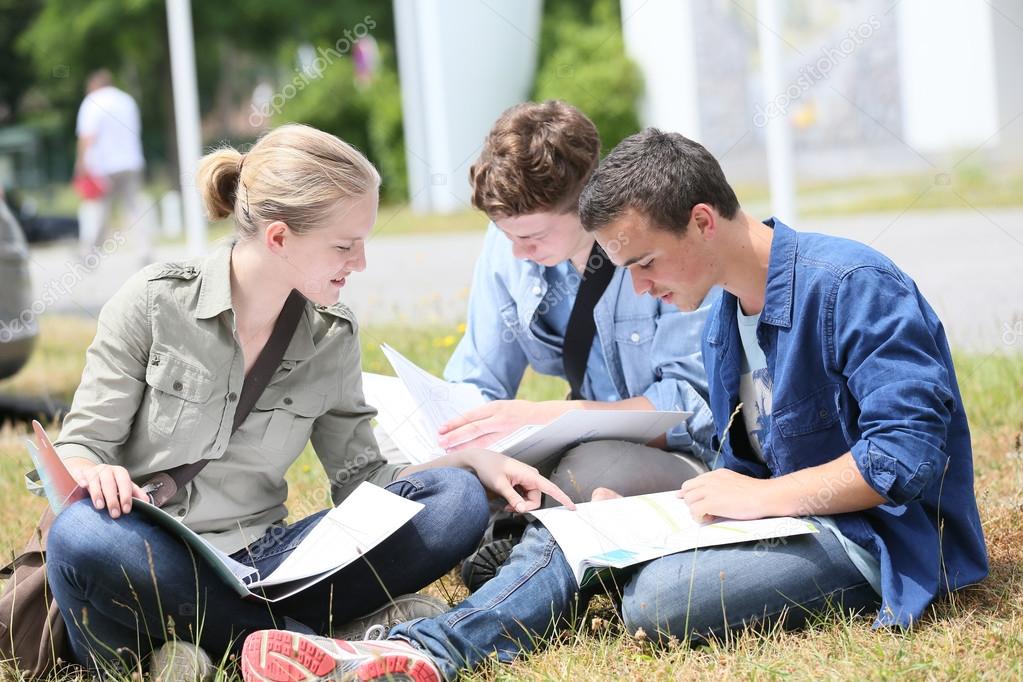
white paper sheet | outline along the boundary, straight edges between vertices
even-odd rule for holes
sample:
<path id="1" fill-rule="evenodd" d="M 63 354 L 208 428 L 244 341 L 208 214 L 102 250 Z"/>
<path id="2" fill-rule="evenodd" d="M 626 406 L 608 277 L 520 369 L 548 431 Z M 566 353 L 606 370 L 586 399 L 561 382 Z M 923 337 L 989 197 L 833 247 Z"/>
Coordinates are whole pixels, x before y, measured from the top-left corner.
<path id="1" fill-rule="evenodd" d="M 383 343 L 382 350 L 394 369 L 398 377 L 402 380 L 418 410 L 418 415 L 427 429 L 435 435 L 442 425 L 470 410 L 485 404 L 486 400 L 475 385 L 464 383 L 451 383 L 432 375 L 419 367 L 389 346 Z"/>
<path id="2" fill-rule="evenodd" d="M 580 585 L 587 584 L 601 568 L 622 568 L 670 554 L 702 547 L 772 539 L 817 532 L 816 528 L 808 520 L 792 517 L 767 518 L 747 521 L 725 520 L 701 524 L 693 519 L 685 502 L 673 491 L 579 504 L 575 512 L 562 507 L 538 510 L 531 512 L 552 534 L 564 553 Z"/>
<path id="3" fill-rule="evenodd" d="M 471 384 L 450 383 L 433 376 L 384 343 L 382 350 L 397 373 L 397 378 L 368 373 L 363 373 L 363 386 L 367 402 L 378 410 L 378 423 L 398 448 L 414 463 L 424 463 L 445 453 L 437 444 L 437 431 L 444 423 L 486 402 L 478 388 Z M 637 443 L 645 443 L 683 423 L 692 413 L 676 411 L 611 410 L 572 410 L 545 425 L 525 425 L 495 442 L 488 448 L 534 465 L 575 444 L 595 440 L 620 440 Z"/>
<path id="4" fill-rule="evenodd" d="M 377 422 L 400 451 L 406 455 L 411 463 L 418 464 L 426 462 L 443 454 L 443 450 L 437 445 L 437 432 L 429 433 L 417 414 L 418 408 L 401 379 L 395 377 L 363 372 L 363 388 L 367 403 L 377 409 Z"/>
<path id="5" fill-rule="evenodd" d="M 341 504 L 330 510 L 281 564 L 269 575 L 254 583 L 250 587 L 277 585 L 337 570 L 353 562 L 396 531 L 423 508 L 423 504 L 403 498 L 373 484 L 363 482 Z"/>

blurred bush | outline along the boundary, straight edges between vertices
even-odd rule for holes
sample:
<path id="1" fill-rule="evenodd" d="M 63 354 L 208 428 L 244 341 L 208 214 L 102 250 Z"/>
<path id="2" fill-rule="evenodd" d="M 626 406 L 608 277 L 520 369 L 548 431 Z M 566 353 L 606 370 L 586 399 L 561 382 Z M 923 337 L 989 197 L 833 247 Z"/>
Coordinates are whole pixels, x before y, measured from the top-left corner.
<path id="1" fill-rule="evenodd" d="M 562 99 L 583 110 L 595 123 L 600 133 L 604 154 L 625 137 L 638 131 L 640 127 L 636 104 L 643 90 L 642 80 L 638 67 L 625 54 L 619 3 L 613 0 L 598 0 L 594 3 L 563 0 L 545 3 L 543 22 L 540 61 L 533 96 L 533 100 Z"/>
<path id="2" fill-rule="evenodd" d="M 353 63 L 350 58 L 340 59 L 326 67 L 317 79 L 297 92 L 273 117 L 273 126 L 288 122 L 301 122 L 336 135 L 360 149 L 378 168 L 382 176 L 381 199 L 394 202 L 406 200 L 408 191 L 403 133 L 400 89 L 392 52 L 388 45 L 380 45 L 380 65 L 370 84 L 363 86 L 357 84 Z"/>

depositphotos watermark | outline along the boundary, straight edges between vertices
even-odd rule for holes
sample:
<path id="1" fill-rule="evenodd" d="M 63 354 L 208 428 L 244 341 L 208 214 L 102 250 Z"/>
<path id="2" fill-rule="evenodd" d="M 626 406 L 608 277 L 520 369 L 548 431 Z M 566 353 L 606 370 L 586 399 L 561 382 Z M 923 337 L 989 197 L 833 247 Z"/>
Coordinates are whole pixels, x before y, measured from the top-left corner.
<path id="1" fill-rule="evenodd" d="M 372 16 L 368 15 L 350 29 L 346 29 L 331 47 L 318 46 L 315 51 L 316 57 L 306 63 L 295 68 L 295 75 L 278 90 L 268 97 L 265 102 L 253 102 L 249 120 L 251 126 L 260 127 L 272 116 L 281 112 L 285 104 L 311 83 L 322 78 L 325 72 L 335 61 L 350 53 L 356 41 L 368 35 L 378 25 Z"/>
<path id="2" fill-rule="evenodd" d="M 847 32 L 846 36 L 839 41 L 838 45 L 822 48 L 820 57 L 814 61 L 800 67 L 797 78 L 784 90 L 776 95 L 764 105 L 757 104 L 753 119 L 753 125 L 761 129 L 773 119 L 786 115 L 790 106 L 797 101 L 816 84 L 828 78 L 835 67 L 850 56 L 880 28 L 882 22 L 872 14 L 867 20 Z"/>
<path id="3" fill-rule="evenodd" d="M 8 320 L 0 320 L 0 343 L 6 343 L 31 333 L 38 328 L 38 319 L 50 308 L 62 299 L 70 295 L 77 286 L 90 274 L 96 271 L 107 257 L 112 255 L 128 242 L 122 231 L 115 231 L 105 240 L 77 261 L 65 261 L 65 271 L 58 277 L 53 278 L 42 285 L 40 296 L 13 318 Z"/>

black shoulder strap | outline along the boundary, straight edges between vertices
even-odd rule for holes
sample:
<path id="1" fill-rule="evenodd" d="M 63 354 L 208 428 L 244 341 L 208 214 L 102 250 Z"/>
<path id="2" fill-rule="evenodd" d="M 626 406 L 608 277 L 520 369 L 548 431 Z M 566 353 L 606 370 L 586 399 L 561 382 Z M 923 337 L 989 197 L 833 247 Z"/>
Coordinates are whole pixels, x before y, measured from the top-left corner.
<path id="1" fill-rule="evenodd" d="M 292 290 L 279 315 L 270 336 L 256 360 L 245 377 L 234 418 L 232 432 L 236 431 L 249 414 L 278 367 L 304 311 L 305 299 L 297 290 Z M 181 465 L 155 475 L 143 487 L 149 494 L 152 505 L 162 506 L 199 473 L 210 460 L 203 459 L 196 462 Z"/>
<path id="2" fill-rule="evenodd" d="M 571 399 L 577 400 L 582 398 L 581 389 L 589 356 L 596 330 L 593 312 L 597 304 L 610 282 L 615 272 L 615 266 L 598 244 L 594 242 L 583 273 L 582 278 L 570 316 L 563 345 L 563 362 L 565 373 L 571 389 Z"/>

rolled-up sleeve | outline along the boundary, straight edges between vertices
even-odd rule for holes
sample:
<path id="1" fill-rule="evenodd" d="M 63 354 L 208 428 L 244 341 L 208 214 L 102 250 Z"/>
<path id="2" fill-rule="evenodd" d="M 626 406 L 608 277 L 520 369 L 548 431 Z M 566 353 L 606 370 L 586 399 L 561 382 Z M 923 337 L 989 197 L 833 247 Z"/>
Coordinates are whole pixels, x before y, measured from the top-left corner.
<path id="1" fill-rule="evenodd" d="M 388 464 L 381 455 L 372 430 L 371 421 L 378 412 L 366 403 L 362 388 L 361 357 L 357 332 L 353 325 L 353 331 L 341 350 L 341 366 L 338 376 L 338 387 L 333 399 L 334 405 L 314 422 L 311 438 L 311 443 L 329 478 L 333 504 L 338 505 L 364 480 L 384 487 L 396 478 L 404 465 Z"/>
<path id="2" fill-rule="evenodd" d="M 708 384 L 702 357 L 702 340 L 703 331 L 716 294 L 707 298 L 697 310 L 684 313 L 675 307 L 661 303 L 663 309 L 658 319 L 651 354 L 656 379 L 642 394 L 659 410 L 678 410 L 692 412 L 692 416 L 682 425 L 668 432 L 667 445 L 669 450 L 690 452 L 707 461 L 712 454 L 710 445 L 714 432 L 713 415 L 708 403 Z"/>
<path id="3" fill-rule="evenodd" d="M 945 447 L 951 412 L 956 409 L 949 376 L 914 287 L 897 274 L 875 267 L 861 267 L 847 274 L 838 283 L 832 319 L 827 322 L 833 329 L 833 356 L 839 371 L 846 377 L 850 391 L 858 404 L 861 438 L 851 448 L 855 462 L 868 484 L 893 505 L 902 505 L 915 501 L 945 470 L 947 458 Z"/>
<path id="4" fill-rule="evenodd" d="M 152 338 L 148 307 L 148 282 L 144 271 L 129 279 L 102 308 L 99 315 L 96 334 L 86 353 L 86 360 L 82 378 L 55 445 L 61 459 L 79 457 L 98 463 L 120 464 L 119 450 L 128 439 L 146 386 L 145 378 Z"/>
<path id="5" fill-rule="evenodd" d="M 508 240 L 495 226 L 491 225 L 486 236 L 483 251 L 476 264 L 470 291 L 465 334 L 458 344 L 444 371 L 446 381 L 470 383 L 478 387 L 487 400 L 507 400 L 515 397 L 528 363 L 528 359 L 519 344 L 520 335 L 529 331 L 505 324 L 501 310 L 515 303 L 497 273 L 502 250 L 509 247 L 498 240 Z"/>

